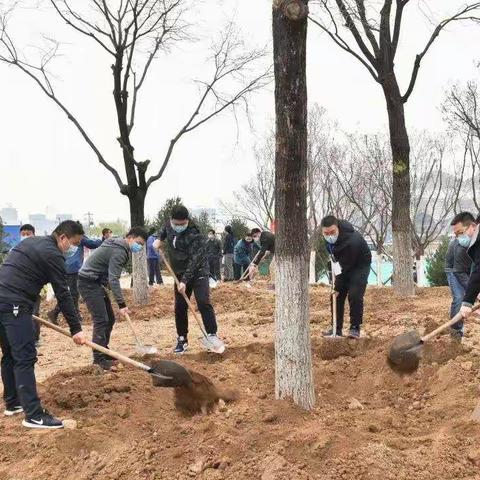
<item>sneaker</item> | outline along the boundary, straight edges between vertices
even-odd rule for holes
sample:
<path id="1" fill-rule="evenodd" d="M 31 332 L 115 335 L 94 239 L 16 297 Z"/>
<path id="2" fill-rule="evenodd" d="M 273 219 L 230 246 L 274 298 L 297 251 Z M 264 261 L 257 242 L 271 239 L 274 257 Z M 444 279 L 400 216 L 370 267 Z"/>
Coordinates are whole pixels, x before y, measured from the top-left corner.
<path id="1" fill-rule="evenodd" d="M 360 329 L 359 328 L 352 327 L 349 331 L 348 338 L 355 339 L 359 339 L 361 335 L 360 333 Z"/>
<path id="2" fill-rule="evenodd" d="M 339 337 L 343 337 L 342 331 L 341 330 L 337 330 L 337 334 L 335 336 L 332 328 L 322 333 L 322 336 L 326 338 L 332 338 Z"/>
<path id="3" fill-rule="evenodd" d="M 207 350 L 218 354 L 223 354 L 226 348 L 224 342 L 215 334 L 208 334 L 208 340 L 204 337 L 201 339 L 202 343 Z"/>
<path id="4" fill-rule="evenodd" d="M 22 406 L 18 405 L 17 406 L 11 407 L 7 407 L 4 411 L 4 415 L 7 416 L 13 416 L 24 412 Z"/>
<path id="5" fill-rule="evenodd" d="M 39 414 L 34 417 L 26 418 L 23 420 L 22 425 L 28 428 L 47 429 L 60 429 L 64 427 L 63 422 L 52 415 L 44 408 L 43 411 Z"/>
<path id="6" fill-rule="evenodd" d="M 175 354 L 183 354 L 188 348 L 188 341 L 186 337 L 180 336 L 179 336 L 177 340 L 177 342 L 176 346 L 173 350 Z"/>
<path id="7" fill-rule="evenodd" d="M 42 345 L 42 342 L 40 340 L 36 340 L 35 342 L 35 346 L 38 350 Z"/>
<path id="8" fill-rule="evenodd" d="M 55 312 L 54 310 L 47 312 L 47 317 L 49 321 L 55 325 L 58 325 L 58 317 Z"/>

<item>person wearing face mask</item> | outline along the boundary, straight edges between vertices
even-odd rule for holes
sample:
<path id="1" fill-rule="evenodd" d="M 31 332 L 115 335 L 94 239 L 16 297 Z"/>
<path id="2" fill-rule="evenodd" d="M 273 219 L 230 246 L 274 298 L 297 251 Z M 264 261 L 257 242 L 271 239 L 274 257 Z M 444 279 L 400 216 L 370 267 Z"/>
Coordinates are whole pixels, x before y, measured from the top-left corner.
<path id="1" fill-rule="evenodd" d="M 247 234 L 245 237 L 237 242 L 234 248 L 234 280 L 240 280 L 243 274 L 249 267 L 251 263 L 251 256 L 253 241 L 251 234 Z M 245 281 L 249 280 L 248 276 Z"/>
<path id="2" fill-rule="evenodd" d="M 228 282 L 234 280 L 234 248 L 236 243 L 232 228 L 229 224 L 225 228 L 225 234 L 223 244 L 224 275 L 224 281 Z"/>
<path id="3" fill-rule="evenodd" d="M 160 260 L 158 252 L 153 246 L 154 242 L 158 239 L 157 238 L 154 227 L 149 232 L 149 236 L 147 240 L 147 261 L 149 280 L 149 285 L 152 286 L 156 284 L 159 285 L 163 285 L 163 279 L 161 274 L 160 265 Z"/>
<path id="4" fill-rule="evenodd" d="M 25 418 L 21 424 L 28 428 L 57 429 L 63 427 L 63 422 L 55 417 L 43 408 L 37 393 L 34 366 L 37 360 L 33 324 L 33 309 L 43 287 L 50 283 L 59 302 L 61 310 L 67 321 L 74 342 L 80 345 L 85 343 L 85 337 L 82 331 L 80 320 L 66 282 L 65 261 L 64 255 L 72 245 L 78 245 L 84 233 L 82 226 L 70 220 L 60 223 L 51 235 L 38 237 L 32 236 L 23 240 L 11 250 L 8 256 L 0 267 L 0 346 L 2 351 L 1 374 L 4 389 L 3 396 L 5 403 L 5 415 L 11 417 L 24 412 Z"/>
<path id="5" fill-rule="evenodd" d="M 322 219 L 321 226 L 324 239 L 326 243 L 326 247 L 331 259 L 331 270 L 335 280 L 334 289 L 336 293 L 337 329 L 336 336 L 342 336 L 343 332 L 344 310 L 345 302 L 348 296 L 350 310 L 350 323 L 349 338 L 359 339 L 361 327 L 363 321 L 364 299 L 372 259 L 370 250 L 366 241 L 353 227 L 348 221 L 338 220 L 335 216 L 329 215 Z M 323 336 L 333 336 L 334 332 L 331 328 Z"/>
<path id="6" fill-rule="evenodd" d="M 472 267 L 472 260 L 469 256 L 467 251 L 470 244 L 470 236 L 463 234 L 467 226 L 476 223 L 472 214 L 468 212 L 463 212 L 455 216 L 451 223 L 454 231 L 455 237 L 450 243 L 447 251 L 445 263 L 445 270 L 452 297 L 452 301 L 450 311 L 450 318 L 452 318 L 460 311 L 467 287 Z M 463 339 L 464 331 L 463 320 L 452 326 L 452 337 L 459 340 Z"/>
<path id="7" fill-rule="evenodd" d="M 210 344 L 217 350 L 224 349 L 224 344 L 217 334 L 217 324 L 214 309 L 210 301 L 209 270 L 206 248 L 206 242 L 194 222 L 190 220 L 187 208 L 182 205 L 178 205 L 172 208 L 170 219 L 160 233 L 159 239 L 153 246 L 159 250 L 162 242 L 166 242 L 168 255 L 172 268 L 180 283 L 180 289 L 175 284 L 175 318 L 177 334 L 177 342 L 173 353 L 182 354 L 188 349 L 188 306 L 182 294 L 186 294 L 189 299 L 194 292 L 195 297 Z"/>
<path id="8" fill-rule="evenodd" d="M 84 249 L 94 250 L 102 244 L 102 240 L 93 240 L 83 235 L 80 245 L 71 247 L 65 256 L 66 258 L 65 262 L 67 277 L 67 282 L 78 313 L 79 311 L 79 307 L 78 274 L 84 262 Z M 49 320 L 58 326 L 58 316 L 60 313 L 58 302 L 54 309 L 47 314 Z"/>
<path id="9" fill-rule="evenodd" d="M 480 254 L 479 227 L 475 221 L 474 217 L 468 212 L 461 212 L 455 216 L 451 223 L 455 235 L 460 245 L 467 249 L 467 253 L 472 261 L 472 266 L 470 276 L 466 285 L 462 305 L 460 309 L 461 314 L 465 318 L 471 313 L 472 307 L 480 293 Z M 460 324 L 462 328 L 457 324 L 460 334 L 463 335 L 463 324 Z"/>
<path id="10" fill-rule="evenodd" d="M 220 240 L 216 238 L 215 231 L 213 230 L 208 230 L 208 237 L 206 245 L 206 249 L 209 267 L 210 275 L 215 281 L 221 281 L 221 276 L 220 269 L 222 254 L 222 245 Z"/>
<path id="11" fill-rule="evenodd" d="M 274 258 L 275 250 L 275 236 L 273 233 L 266 231 L 262 231 L 257 228 L 251 230 L 251 235 L 256 245 L 260 250 L 251 265 L 251 277 L 255 276 L 258 271 L 258 266 L 268 253 L 272 258 L 269 268 L 270 274 L 271 288 L 274 288 L 276 273 L 275 256 Z"/>
<path id="12" fill-rule="evenodd" d="M 115 323 L 115 316 L 107 290 L 107 285 L 109 285 L 120 310 L 120 315 L 129 314 L 122 291 L 120 281 L 122 270 L 127 266 L 131 253 L 138 253 L 143 249 L 148 237 L 147 231 L 142 227 L 132 227 L 124 238 L 113 238 L 105 240 L 86 260 L 79 272 L 79 287 L 80 293 L 86 304 L 93 320 L 93 332 L 92 341 L 104 347 L 108 348 L 113 327 Z M 93 351 L 93 363 L 105 370 L 110 370 L 114 363 L 106 356 L 99 352 Z"/>

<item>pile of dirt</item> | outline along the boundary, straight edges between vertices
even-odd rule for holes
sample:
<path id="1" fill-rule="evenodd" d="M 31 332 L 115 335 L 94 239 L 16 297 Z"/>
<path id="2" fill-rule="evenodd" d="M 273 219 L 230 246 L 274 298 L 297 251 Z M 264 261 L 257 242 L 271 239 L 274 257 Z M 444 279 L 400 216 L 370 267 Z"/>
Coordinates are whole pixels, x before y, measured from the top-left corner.
<path id="1" fill-rule="evenodd" d="M 425 354 L 417 373 L 401 377 L 386 365 L 386 354 L 393 336 L 405 330 L 416 328 L 423 333 L 430 317 L 441 321 L 447 316 L 449 299 L 446 289 L 431 289 L 406 302 L 396 300 L 388 289 L 370 289 L 367 298 L 366 330 L 369 336 L 358 343 L 345 339 L 320 339 L 319 331 L 328 325 L 328 289 L 314 288 L 312 292 L 312 313 L 325 319 L 312 325 L 314 371 L 317 401 L 315 409 L 308 413 L 285 401 L 276 401 L 274 397 L 274 360 L 272 315 L 267 323 L 254 326 L 243 316 L 257 317 L 252 305 L 266 310 L 274 303 L 271 294 L 257 289 L 249 291 L 227 286 L 214 292 L 214 303 L 220 313 L 219 322 L 229 334 L 229 347 L 223 357 L 205 353 L 191 353 L 175 359 L 189 369 L 210 380 L 200 383 L 212 386 L 210 401 L 204 407 L 212 413 L 193 415 L 189 405 L 183 410 L 178 392 L 153 386 L 149 375 L 130 368 L 102 374 L 92 366 L 61 371 L 48 378 L 40 390 L 45 405 L 62 418 L 74 419 L 73 429 L 44 433 L 25 431 L 13 418 L 0 422 L 0 479 L 77 479 L 179 479 L 196 478 L 204 480 L 236 479 L 407 480 L 445 480 L 453 478 L 469 480 L 480 478 L 480 424 L 470 420 L 479 396 L 480 347 L 477 340 L 480 328 L 475 322 L 468 325 L 465 345 L 461 346 L 444 335 L 425 347 Z M 231 404 L 222 399 L 222 393 L 239 391 L 238 399 Z M 260 333 L 252 342 L 252 330 Z"/>

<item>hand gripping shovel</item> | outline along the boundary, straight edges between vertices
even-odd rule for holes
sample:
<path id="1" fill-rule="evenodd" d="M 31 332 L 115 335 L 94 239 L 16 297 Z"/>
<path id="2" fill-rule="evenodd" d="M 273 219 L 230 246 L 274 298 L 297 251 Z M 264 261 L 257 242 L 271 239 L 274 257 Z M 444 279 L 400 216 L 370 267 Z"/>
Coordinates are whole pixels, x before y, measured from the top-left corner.
<path id="1" fill-rule="evenodd" d="M 148 373 L 153 377 L 152 380 L 155 386 L 168 387 L 190 387 L 192 384 L 192 379 L 190 374 L 186 369 L 176 362 L 163 360 L 155 362 L 155 368 L 134 360 L 124 355 L 112 350 L 106 348 L 90 341 L 86 340 L 85 344 L 91 348 L 117 360 L 123 364 L 130 365 L 136 368 L 144 371 Z M 43 319 L 36 316 L 32 317 L 41 324 L 67 337 L 71 337 L 70 332 Z"/>
<path id="2" fill-rule="evenodd" d="M 247 268 L 243 273 L 240 279 L 233 282 L 233 284 L 237 284 L 241 283 L 247 278 L 250 273 L 250 268 L 254 263 L 258 257 L 261 251 L 262 250 L 259 250 Z"/>
<path id="3" fill-rule="evenodd" d="M 155 346 L 147 345 L 142 344 L 139 339 L 130 317 L 128 314 L 124 314 L 124 318 L 125 317 L 134 336 L 136 343 L 136 350 L 138 354 L 142 356 L 147 355 L 153 355 L 157 353 L 158 351 L 156 347 Z"/>
<path id="4" fill-rule="evenodd" d="M 422 337 L 414 330 L 401 334 L 394 339 L 388 354 L 388 362 L 391 368 L 398 371 L 406 373 L 410 373 L 414 371 L 418 368 L 422 352 L 423 344 L 463 319 L 462 315 L 459 313 L 450 320 L 431 332 Z M 472 313 L 480 308 L 480 304 L 476 304 L 472 309 Z"/>
<path id="5" fill-rule="evenodd" d="M 225 346 L 223 344 L 221 347 L 217 348 L 213 345 L 204 329 L 200 320 L 193 305 L 188 297 L 185 292 L 182 292 L 182 295 L 188 307 L 192 313 L 198 326 L 200 329 L 203 336 L 200 339 L 200 341 L 204 347 L 213 352 L 219 354 L 223 354 L 225 350 Z M 180 282 L 177 277 L 170 264 L 167 260 L 165 255 L 163 251 L 159 249 L 158 251 L 167 269 L 173 278 L 178 290 L 180 286 Z"/>

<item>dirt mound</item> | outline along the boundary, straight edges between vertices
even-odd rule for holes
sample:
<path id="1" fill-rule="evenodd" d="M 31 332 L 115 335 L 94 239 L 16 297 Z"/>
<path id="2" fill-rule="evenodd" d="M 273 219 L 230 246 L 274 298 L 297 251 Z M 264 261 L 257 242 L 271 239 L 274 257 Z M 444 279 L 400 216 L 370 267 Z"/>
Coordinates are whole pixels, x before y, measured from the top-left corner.
<path id="1" fill-rule="evenodd" d="M 148 374 L 129 368 L 105 374 L 92 367 L 72 369 L 51 375 L 40 389 L 44 404 L 60 417 L 76 420 L 76 428 L 49 433 L 24 431 L 16 418 L 0 421 L 0 479 L 97 480 L 140 480 L 197 478 L 203 480 L 237 479 L 410 480 L 480 479 L 480 424 L 471 421 L 471 414 L 478 402 L 478 386 L 480 361 L 479 326 L 473 322 L 467 325 L 466 347 L 460 346 L 445 335 L 427 345 L 419 369 L 411 375 L 397 375 L 386 364 L 386 354 L 395 335 L 414 328 L 423 333 L 430 317 L 440 322 L 448 315 L 449 296 L 445 289 L 421 290 L 418 298 L 401 301 L 392 296 L 389 289 L 369 289 L 365 325 L 366 337 L 357 343 L 347 339 L 322 339 L 319 334 L 329 324 L 328 289 L 319 287 L 312 289 L 311 313 L 320 323 L 312 323 L 313 355 L 317 402 L 316 409 L 307 413 L 285 401 L 274 399 L 273 296 L 259 288 L 239 290 L 233 286 L 223 286 L 213 293 L 221 330 L 228 338 L 229 347 L 223 357 L 201 352 L 192 339 L 192 352 L 174 359 L 198 374 L 200 385 L 206 389 L 207 404 L 197 403 L 194 409 L 212 411 L 209 415 L 193 415 L 189 404 L 184 410 L 178 401 L 188 393 L 154 387 Z M 153 316 L 150 322 L 136 322 L 143 334 L 153 326 L 163 332 L 169 328 L 164 344 L 171 348 L 170 339 L 174 336 L 172 320 L 159 322 Z M 44 356 L 64 361 L 65 351 L 60 349 L 56 358 L 53 349 L 44 351 Z M 162 294 L 162 309 L 172 304 L 171 291 Z M 115 341 L 123 341 L 120 331 L 131 337 L 121 324 L 114 334 Z M 255 309 L 271 312 L 263 324 Z M 230 390 L 239 391 L 238 400 L 228 404 Z M 49 341 L 65 342 L 47 331 Z M 162 349 L 162 358 L 174 358 Z"/>

